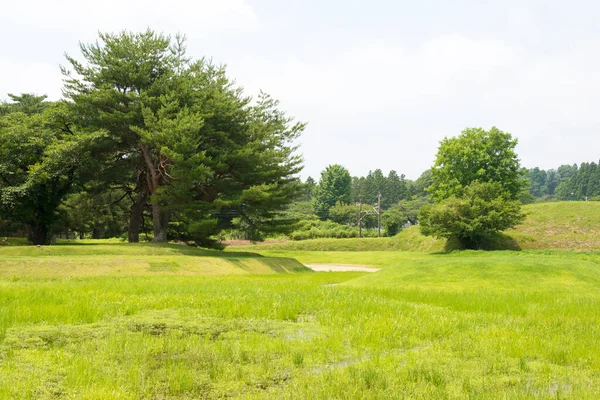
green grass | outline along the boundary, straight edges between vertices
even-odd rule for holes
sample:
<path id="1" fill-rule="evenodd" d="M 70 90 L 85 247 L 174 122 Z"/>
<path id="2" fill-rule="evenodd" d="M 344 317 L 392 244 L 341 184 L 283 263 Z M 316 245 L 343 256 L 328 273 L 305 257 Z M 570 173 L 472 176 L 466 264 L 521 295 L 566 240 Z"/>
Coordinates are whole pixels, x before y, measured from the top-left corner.
<path id="1" fill-rule="evenodd" d="M 13 246 L 0 248 L 0 277 L 49 277 L 129 276 L 136 275 L 236 275 L 307 272 L 306 267 L 291 258 L 271 258 L 252 253 L 235 252 L 231 253 L 200 249 L 179 245 L 133 244 L 100 244 L 96 245 L 88 244 L 43 246 Z"/>
<path id="2" fill-rule="evenodd" d="M 515 229 L 506 233 L 516 240 L 522 249 L 535 249 L 539 250 L 550 249 L 560 249 L 574 251 L 600 251 L 600 202 L 593 202 L 562 202 L 542 203 L 529 205 L 523 208 L 528 214 L 524 223 Z"/>
<path id="3" fill-rule="evenodd" d="M 314 239 L 273 243 L 258 244 L 245 246 L 233 246 L 234 251 L 244 250 L 253 251 L 279 250 L 290 251 L 404 251 L 429 252 L 441 252 L 446 250 L 445 241 L 438 240 L 434 238 L 421 235 L 418 226 L 413 226 L 402 230 L 398 235 L 391 238 L 384 237 L 380 238 L 358 238 L 338 239 L 334 238 L 324 239 Z"/>
<path id="4" fill-rule="evenodd" d="M 0 247 L 17 246 L 26 246 L 31 244 L 24 238 L 19 238 L 7 237 L 4 241 L 4 237 L 0 237 Z"/>
<path id="5" fill-rule="evenodd" d="M 132 245 L 58 246 L 42 248 L 0 248 L 0 398 L 31 399 L 141 399 L 252 398 L 294 399 L 435 398 L 463 399 L 554 398 L 592 399 L 600 397 L 600 347 L 596 344 L 600 329 L 600 256 L 592 253 L 542 252 L 462 252 L 445 254 L 369 251 L 362 252 L 264 251 L 262 257 L 247 253 L 198 251 L 182 246 Z M 276 263 L 289 261 L 368 264 L 384 268 L 378 273 L 316 273 L 278 274 L 278 267 L 253 273 L 235 264 L 242 261 Z M 190 274 L 183 266 L 187 262 L 213 264 L 223 274 L 211 275 L 205 266 Z M 70 272 L 82 262 L 85 266 L 80 274 Z M 107 271 L 94 274 L 98 263 Z M 136 263 L 145 263 L 143 274 Z"/>
<path id="6" fill-rule="evenodd" d="M 600 202 L 553 202 L 527 205 L 522 208 L 527 215 L 523 224 L 500 235 L 487 246 L 491 250 L 545 250 L 549 249 L 588 252 L 600 250 Z M 403 230 L 397 235 L 391 238 L 335 239 L 319 239 L 255 245 L 241 247 L 250 251 L 260 250 L 313 251 L 391 251 L 441 252 L 459 249 L 458 243 L 421 235 L 419 226 L 412 226 Z"/>

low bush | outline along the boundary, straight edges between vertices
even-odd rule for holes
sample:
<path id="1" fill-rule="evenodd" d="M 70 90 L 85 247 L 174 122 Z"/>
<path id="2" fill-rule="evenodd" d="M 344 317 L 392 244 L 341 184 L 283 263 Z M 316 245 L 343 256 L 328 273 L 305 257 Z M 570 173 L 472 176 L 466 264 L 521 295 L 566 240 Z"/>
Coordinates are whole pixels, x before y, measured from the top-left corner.
<path id="1" fill-rule="evenodd" d="M 323 238 L 354 238 L 359 237 L 359 231 L 358 227 L 353 227 L 330 221 L 312 220 L 304 220 L 299 222 L 297 229 L 289 235 L 290 239 L 295 240 L 301 240 Z M 373 230 L 369 230 L 363 229 L 363 237 L 373 237 L 377 236 L 377 232 Z"/>

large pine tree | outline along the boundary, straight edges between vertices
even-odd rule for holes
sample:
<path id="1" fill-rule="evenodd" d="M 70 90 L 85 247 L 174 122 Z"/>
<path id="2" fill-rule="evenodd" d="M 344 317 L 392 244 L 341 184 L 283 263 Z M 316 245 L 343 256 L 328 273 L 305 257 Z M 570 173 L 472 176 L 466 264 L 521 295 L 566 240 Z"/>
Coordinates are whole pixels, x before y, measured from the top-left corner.
<path id="1" fill-rule="evenodd" d="M 208 245 L 213 243 L 208 237 L 235 222 L 256 237 L 266 230 L 286 229 L 290 222 L 276 218 L 285 205 L 300 194 L 301 186 L 296 174 L 301 170 L 301 159 L 296 153 L 293 143 L 305 126 L 294 122 L 278 109 L 278 102 L 263 94 L 253 103 L 227 78 L 224 67 L 216 66 L 204 59 L 194 60 L 187 56 L 183 37 L 171 38 L 149 30 L 141 33 L 100 34 L 100 42 L 81 46 L 84 63 L 68 56 L 71 68 L 63 70 L 66 75 L 65 93 L 72 101 L 81 126 L 107 130 L 110 139 L 105 142 L 104 151 L 113 155 L 111 168 L 121 168 L 121 181 L 116 183 L 137 194 L 130 215 L 130 240 L 136 241 L 139 217 L 146 201 L 151 202 L 155 241 L 166 241 L 170 232 L 177 238 Z"/>

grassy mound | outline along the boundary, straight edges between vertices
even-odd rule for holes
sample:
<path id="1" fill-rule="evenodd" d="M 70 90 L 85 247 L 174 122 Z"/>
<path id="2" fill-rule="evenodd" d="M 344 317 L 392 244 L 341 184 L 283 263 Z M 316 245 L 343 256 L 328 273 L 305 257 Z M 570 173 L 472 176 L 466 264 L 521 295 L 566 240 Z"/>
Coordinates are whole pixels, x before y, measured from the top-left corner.
<path id="1" fill-rule="evenodd" d="M 251 253 L 229 253 L 198 249 L 181 245 L 153 244 L 112 244 L 62 245 L 37 247 L 31 246 L 9 246 L 0 248 L 0 277 L 75 277 L 116 275 L 121 276 L 144 275 L 240 275 L 306 272 L 311 271 L 295 259 L 263 256 Z"/>
<path id="2" fill-rule="evenodd" d="M 561 249 L 575 251 L 595 251 L 600 250 L 600 202 L 553 202 L 528 205 L 522 208 L 528 215 L 524 223 L 513 230 L 507 231 L 506 234 L 516 240 L 522 249 Z"/>
<path id="3" fill-rule="evenodd" d="M 498 236 L 485 246 L 488 250 L 549 250 L 596 251 L 600 250 L 600 202 L 554 202 L 528 205 L 522 208 L 528 215 L 523 224 Z M 333 239 L 320 239 L 268 244 L 242 247 L 247 250 L 328 251 L 383 251 L 388 250 L 426 252 L 438 252 L 458 250 L 458 243 L 422 236 L 417 225 L 405 229 L 393 238 Z"/>
<path id="4" fill-rule="evenodd" d="M 432 293 L 438 291 L 467 293 L 474 292 L 481 294 L 487 291 L 512 291 L 557 293 L 558 292 L 597 292 L 597 288 L 600 284 L 600 255 L 595 253 L 579 253 L 526 251 L 520 252 L 506 251 L 494 252 L 472 251 L 465 251 L 446 254 L 435 254 L 407 257 L 381 258 L 375 253 L 371 255 L 371 259 L 385 268 L 375 274 L 368 274 L 345 284 L 356 287 L 401 288 L 408 291 L 415 290 Z M 481 307 L 495 307 L 495 304 L 480 304 Z"/>
<path id="5" fill-rule="evenodd" d="M 421 235 L 418 226 L 413 226 L 405 229 L 397 235 L 391 238 L 382 238 L 320 239 L 316 239 L 263 244 L 258 244 L 246 246 L 237 246 L 232 248 L 237 251 L 241 250 L 258 251 L 273 250 L 296 251 L 384 251 L 388 250 L 401 251 L 436 252 L 440 252 L 445 250 L 445 241 L 441 241 L 434 238 Z"/>

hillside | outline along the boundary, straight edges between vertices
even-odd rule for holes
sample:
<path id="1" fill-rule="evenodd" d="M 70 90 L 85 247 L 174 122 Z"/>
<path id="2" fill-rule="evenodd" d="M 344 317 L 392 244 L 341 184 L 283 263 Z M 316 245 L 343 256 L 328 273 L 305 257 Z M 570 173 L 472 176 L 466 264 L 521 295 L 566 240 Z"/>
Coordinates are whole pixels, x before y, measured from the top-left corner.
<path id="1" fill-rule="evenodd" d="M 490 249 L 529 250 L 554 250 L 595 251 L 600 250 L 600 202 L 554 202 L 527 205 L 522 208 L 528 214 L 523 224 L 512 230 L 506 231 L 504 235 L 500 235 L 497 240 L 489 245 Z M 431 252 L 438 252 L 458 249 L 456 244 L 421 235 L 418 226 L 412 226 L 404 230 L 393 238 L 335 239 L 320 239 L 248 246 L 243 249 L 318 251 L 382 251 L 389 250 Z"/>
<path id="2" fill-rule="evenodd" d="M 523 224 L 513 230 L 507 231 L 507 235 L 515 239 L 522 249 L 534 249 L 538 250 L 549 249 L 560 249 L 578 251 L 595 251 L 600 250 L 600 202 L 553 202 L 528 205 L 523 208 L 529 214 Z"/>

